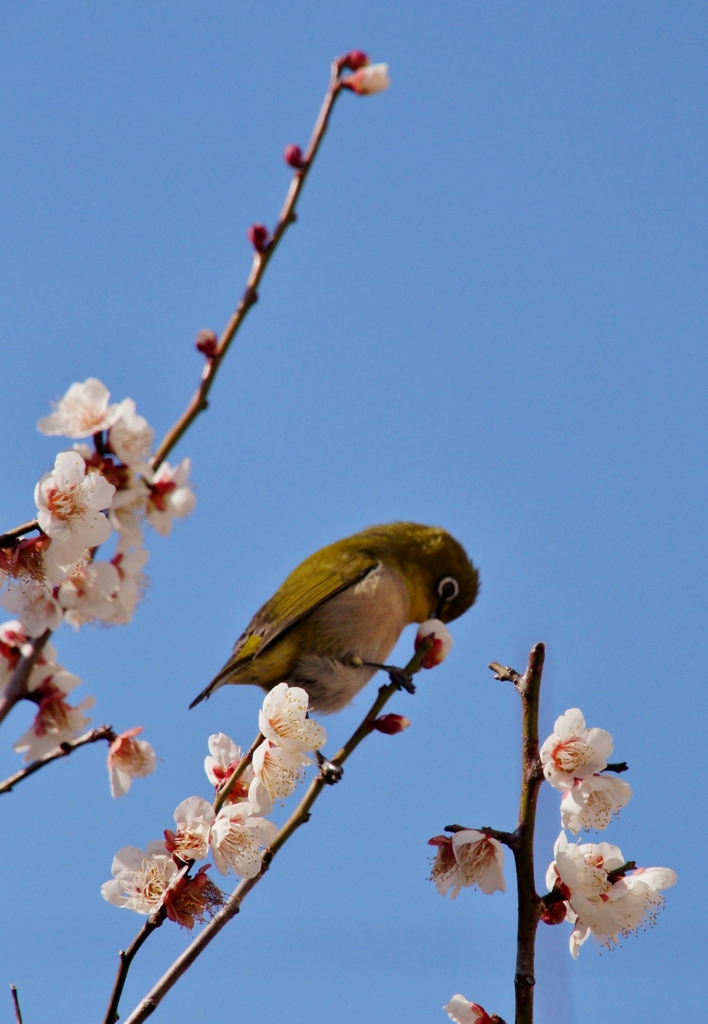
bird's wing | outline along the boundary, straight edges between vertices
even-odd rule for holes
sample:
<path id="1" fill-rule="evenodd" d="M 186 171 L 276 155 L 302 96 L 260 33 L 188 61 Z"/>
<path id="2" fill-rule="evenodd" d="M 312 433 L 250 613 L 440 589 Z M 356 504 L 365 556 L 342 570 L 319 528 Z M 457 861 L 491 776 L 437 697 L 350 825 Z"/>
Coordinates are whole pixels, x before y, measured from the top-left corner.
<path id="1" fill-rule="evenodd" d="M 310 567 L 308 558 L 291 573 L 271 599 L 258 611 L 234 646 L 233 655 L 229 663 L 231 667 L 255 657 L 287 629 L 308 615 L 324 602 L 343 590 L 361 581 L 380 564 L 377 559 L 364 552 L 347 553 L 344 558 L 341 552 L 328 564 L 322 560 L 322 551 L 316 569 Z"/>

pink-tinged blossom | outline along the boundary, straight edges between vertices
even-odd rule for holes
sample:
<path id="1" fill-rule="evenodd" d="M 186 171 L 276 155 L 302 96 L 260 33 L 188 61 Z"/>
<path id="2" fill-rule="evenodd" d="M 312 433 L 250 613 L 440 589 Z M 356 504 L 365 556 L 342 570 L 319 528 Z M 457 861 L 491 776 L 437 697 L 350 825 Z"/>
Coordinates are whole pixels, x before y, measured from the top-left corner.
<path id="1" fill-rule="evenodd" d="M 573 786 L 575 780 L 587 778 L 605 769 L 614 746 L 612 736 L 604 730 L 597 728 L 586 729 L 583 715 L 579 709 L 575 708 L 567 711 L 556 720 L 553 732 L 542 745 L 540 755 L 546 779 L 557 789 L 562 791 Z"/>
<path id="2" fill-rule="evenodd" d="M 272 809 L 275 800 L 282 801 L 293 792 L 304 767 L 313 763 L 304 754 L 287 751 L 266 739 L 254 752 L 252 763 L 254 778 L 249 788 L 248 799 L 257 814 L 268 814 Z"/>
<path id="3" fill-rule="evenodd" d="M 133 778 L 141 778 L 153 772 L 156 767 L 156 758 L 153 747 L 146 741 L 134 738 L 144 731 L 142 727 L 134 727 L 118 735 L 110 744 L 107 761 L 111 795 L 115 798 L 123 796 L 130 790 Z"/>
<path id="4" fill-rule="evenodd" d="M 72 384 L 64 396 L 58 403 L 55 412 L 38 421 L 38 430 L 45 435 L 62 435 L 75 439 L 87 437 L 111 427 L 120 415 L 120 405 L 109 405 L 110 393 L 103 383 L 95 378 L 89 378 L 82 383 L 76 382 Z"/>
<path id="5" fill-rule="evenodd" d="M 262 224 L 253 224 L 249 229 L 247 236 L 256 251 L 260 253 L 264 252 L 268 245 L 269 241 L 269 232 L 266 226 Z"/>
<path id="6" fill-rule="evenodd" d="M 364 51 L 358 50 L 353 50 L 345 54 L 341 60 L 341 64 L 342 68 L 346 68 L 355 71 L 364 66 L 369 64 L 369 57 Z"/>
<path id="7" fill-rule="evenodd" d="M 283 682 L 277 685 L 265 697 L 259 716 L 259 728 L 264 737 L 290 753 L 301 753 L 321 748 L 326 740 L 326 732 L 322 726 L 307 717 L 309 698 L 307 692 L 303 689 Z"/>
<path id="8" fill-rule="evenodd" d="M 631 786 L 615 776 L 601 775 L 593 775 L 588 778 L 576 781 L 572 787 L 564 791 L 561 800 L 561 819 L 562 827 L 576 834 L 583 830 L 595 829 L 600 830 L 605 829 L 612 819 L 629 801 L 632 795 Z"/>
<path id="9" fill-rule="evenodd" d="M 438 846 L 438 853 L 433 864 L 431 876 L 439 893 L 444 896 L 451 889 L 450 898 L 454 899 L 463 887 L 478 886 L 483 893 L 490 895 L 496 891 L 504 892 L 506 887 L 503 872 L 504 855 L 502 846 L 498 841 L 477 830 L 467 829 L 455 833 L 453 837 L 437 836 L 430 840 L 429 845 Z"/>
<path id="10" fill-rule="evenodd" d="M 210 831 L 215 819 L 214 809 L 209 802 L 198 796 L 193 796 L 181 802 L 175 810 L 174 815 L 176 825 L 175 830 L 165 830 L 165 843 L 168 850 L 185 862 L 191 860 L 201 860 L 206 856 L 210 841 Z"/>
<path id="11" fill-rule="evenodd" d="M 411 723 L 406 717 L 396 714 L 390 713 L 381 716 L 374 721 L 373 726 L 374 729 L 386 735 L 394 735 L 399 733 L 410 727 Z"/>
<path id="12" fill-rule="evenodd" d="M 385 90 L 391 85 L 388 73 L 388 64 L 384 63 L 368 64 L 356 70 L 353 74 L 342 79 L 342 84 L 356 93 L 362 95 L 371 95 Z"/>
<path id="13" fill-rule="evenodd" d="M 85 549 L 97 546 L 106 541 L 111 533 L 110 523 L 101 510 L 109 508 L 116 488 L 97 472 L 86 473 L 86 464 L 77 452 L 61 452 L 56 458 L 54 470 L 42 477 L 35 489 L 35 500 L 38 510 L 38 522 L 43 531 L 52 538 L 52 554 L 58 564 L 64 564 L 77 560 Z"/>
<path id="14" fill-rule="evenodd" d="M 196 503 L 196 497 L 188 485 L 191 462 L 190 458 L 185 458 L 175 467 L 171 467 L 167 462 L 163 462 L 149 481 L 150 491 L 147 504 L 147 517 L 152 526 L 163 536 L 168 536 L 172 527 L 172 519 L 183 518 L 192 512 Z"/>
<path id="15" fill-rule="evenodd" d="M 62 607 L 48 588 L 38 583 L 13 580 L 9 584 L 0 601 L 7 610 L 17 615 L 26 634 L 32 637 L 39 637 L 46 629 L 55 630 L 61 622 L 63 612 Z"/>
<path id="16" fill-rule="evenodd" d="M 601 946 L 610 949 L 617 943 L 619 936 L 627 936 L 639 928 L 653 925 L 664 902 L 659 890 L 673 886 L 677 880 L 675 872 L 667 868 L 639 869 L 624 875 L 616 874 L 626 862 L 619 848 L 606 843 L 594 844 L 570 844 L 562 831 L 554 847 L 555 857 L 547 872 L 546 881 L 549 889 L 561 884 L 567 897 L 567 918 L 574 926 L 570 941 L 570 950 L 573 957 L 577 958 L 580 947 L 591 934 Z"/>
<path id="17" fill-rule="evenodd" d="M 276 826 L 262 817 L 254 816 L 252 807 L 247 801 L 241 803 L 228 805 L 220 811 L 211 829 L 211 847 L 215 865 L 222 875 L 226 875 L 230 869 L 238 876 L 245 878 L 253 878 L 261 869 L 261 850 L 273 842 L 278 832 Z"/>
<path id="18" fill-rule="evenodd" d="M 127 624 L 132 618 L 138 603 L 142 598 L 148 582 L 142 571 L 149 557 L 148 551 L 141 548 L 125 551 L 119 541 L 118 549 L 111 562 L 118 574 L 119 580 L 119 585 L 109 610 L 103 621 L 110 625 L 118 625 Z"/>
<path id="19" fill-rule="evenodd" d="M 221 733 L 210 735 L 208 743 L 210 754 L 205 759 L 204 765 L 206 774 L 210 781 L 214 785 L 216 795 L 220 792 L 236 770 L 242 758 L 242 750 L 226 734 Z M 250 785 L 254 778 L 252 767 L 248 765 L 227 796 L 226 803 L 233 804 L 247 799 Z"/>
<path id="20" fill-rule="evenodd" d="M 168 919 L 191 931 L 196 922 L 203 923 L 214 917 L 217 910 L 225 904 L 227 898 L 214 884 L 206 873 L 211 865 L 204 865 L 193 877 L 178 875 L 165 894 L 163 902 Z"/>
<path id="21" fill-rule="evenodd" d="M 40 535 L 30 538 L 25 538 L 9 548 L 0 548 L 0 588 L 8 576 L 12 578 L 24 580 L 26 582 L 46 583 L 47 577 L 45 562 L 46 551 L 51 544 L 51 539 L 44 535 Z"/>
<path id="22" fill-rule="evenodd" d="M 461 994 L 455 994 L 448 1003 L 443 1006 L 443 1009 L 455 1024 L 491 1024 L 492 1019 L 480 1005 L 470 1002 Z"/>
<path id="23" fill-rule="evenodd" d="M 147 844 L 146 853 L 133 846 L 127 846 L 118 851 L 113 860 L 112 867 L 113 879 L 103 884 L 101 891 L 103 898 L 113 905 L 145 915 L 153 914 L 160 906 L 171 882 L 175 877 L 178 870 L 163 842 L 153 841 Z"/>
<path id="24" fill-rule="evenodd" d="M 419 626 L 415 639 L 415 651 L 419 648 L 423 641 L 433 636 L 432 646 L 423 657 L 421 664 L 423 668 L 429 669 L 438 665 L 446 658 L 453 646 L 453 640 L 451 635 L 444 624 L 439 619 L 432 619 L 426 621 Z"/>
<path id="25" fill-rule="evenodd" d="M 0 625 L 0 694 L 4 693 L 22 657 L 31 655 L 32 650 L 29 637 L 19 620 L 12 620 Z M 56 671 L 61 667 L 56 664 L 57 651 L 51 643 L 46 643 L 36 660 L 30 674 L 27 686 L 30 691 L 36 689 Z"/>
<path id="26" fill-rule="evenodd" d="M 127 398 L 120 405 L 120 417 L 110 429 L 108 437 L 108 443 L 112 451 L 125 466 L 138 467 L 146 464 L 150 456 L 154 439 L 154 431 L 146 419 L 136 412 L 136 406 L 133 399 Z"/>
<path id="27" fill-rule="evenodd" d="M 94 705 L 95 699 L 89 695 L 77 706 L 70 706 L 64 699 L 73 688 L 80 684 L 80 679 L 63 669 L 59 668 L 32 689 L 32 698 L 39 706 L 31 727 L 14 745 L 14 750 L 18 753 L 25 753 L 25 763 L 36 760 L 53 750 L 65 742 L 70 742 L 82 733 L 91 720 L 82 713 Z"/>
<path id="28" fill-rule="evenodd" d="M 60 585 L 58 591 L 58 599 L 65 611 L 65 620 L 77 630 L 83 624 L 96 620 L 110 621 L 121 580 L 117 568 L 110 562 L 96 561 L 75 569 Z"/>

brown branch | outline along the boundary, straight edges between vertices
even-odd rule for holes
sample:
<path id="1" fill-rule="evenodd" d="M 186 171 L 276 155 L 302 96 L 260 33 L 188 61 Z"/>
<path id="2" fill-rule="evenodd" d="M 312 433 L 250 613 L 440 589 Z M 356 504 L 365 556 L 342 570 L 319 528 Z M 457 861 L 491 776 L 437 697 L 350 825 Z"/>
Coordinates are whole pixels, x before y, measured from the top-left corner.
<path id="1" fill-rule="evenodd" d="M 239 762 L 234 772 L 231 776 L 218 792 L 213 804 L 215 813 L 218 813 L 238 780 L 240 779 L 247 767 L 251 764 L 255 750 L 264 740 L 263 736 L 260 732 L 249 749 Z"/>
<path id="2" fill-rule="evenodd" d="M 518 830 L 512 833 L 504 831 L 500 831 L 486 826 L 477 827 L 473 827 L 478 831 L 513 849 L 519 845 L 519 837 Z M 462 826 L 458 824 L 455 824 L 444 827 L 443 831 L 448 832 L 455 833 L 469 830 L 473 826 Z"/>
<path id="3" fill-rule="evenodd" d="M 34 530 L 39 529 L 38 521 L 35 519 L 7 531 L 0 536 L 0 548 L 10 547 L 21 537 Z"/>
<path id="4" fill-rule="evenodd" d="M 16 1024 L 22 1024 L 22 1017 L 19 1002 L 17 988 L 13 983 L 10 987 L 13 1003 L 14 1013 Z"/>
<path id="5" fill-rule="evenodd" d="M 228 922 L 237 914 L 244 899 L 266 873 L 275 855 L 301 825 L 309 820 L 311 807 L 327 785 L 323 778 L 315 778 L 297 809 L 280 831 L 270 848 L 263 853 L 260 872 L 253 878 L 243 880 L 236 888 L 222 910 L 217 913 L 144 998 L 126 1020 L 124 1024 L 140 1024 L 152 1014 L 167 993 Z M 380 688 L 376 700 L 360 725 L 331 761 L 340 767 L 367 735 L 374 731 L 373 723 L 384 705 L 399 688 L 398 684 L 390 683 Z M 422 660 L 432 645 L 432 641 L 424 641 L 404 670 L 409 677 L 420 670 Z"/>
<path id="6" fill-rule="evenodd" d="M 535 943 L 537 926 L 544 905 L 535 889 L 533 848 L 537 800 L 543 777 L 539 753 L 538 718 L 541 679 L 546 647 L 540 643 L 535 645 L 530 654 L 526 671 L 523 676 L 496 663 L 489 665 L 499 678 L 513 681 L 522 701 L 522 780 L 518 826 L 514 835 L 516 840 L 512 848 L 516 866 L 518 905 L 517 956 L 515 976 L 516 1024 L 533 1024 L 533 1000 L 535 981 Z"/>
<path id="7" fill-rule="evenodd" d="M 17 702 L 27 696 L 27 685 L 32 668 L 51 635 L 51 630 L 47 629 L 40 636 L 29 641 L 31 648 L 30 655 L 22 656 L 3 695 L 0 699 L 0 724 Z"/>
<path id="8" fill-rule="evenodd" d="M 104 725 L 87 732 L 73 741 L 68 741 L 61 744 L 56 748 L 0 783 L 0 794 L 11 792 L 17 784 L 52 762 L 67 756 L 80 747 L 103 740 L 111 743 L 116 737 L 112 727 Z"/>
<path id="9" fill-rule="evenodd" d="M 165 908 L 160 908 L 157 912 L 149 917 L 136 937 L 126 949 L 119 952 L 119 966 L 108 1006 L 102 1024 L 115 1024 L 119 1019 L 118 1008 L 120 1000 L 130 967 L 135 956 L 152 932 L 161 926 L 166 916 Z"/>

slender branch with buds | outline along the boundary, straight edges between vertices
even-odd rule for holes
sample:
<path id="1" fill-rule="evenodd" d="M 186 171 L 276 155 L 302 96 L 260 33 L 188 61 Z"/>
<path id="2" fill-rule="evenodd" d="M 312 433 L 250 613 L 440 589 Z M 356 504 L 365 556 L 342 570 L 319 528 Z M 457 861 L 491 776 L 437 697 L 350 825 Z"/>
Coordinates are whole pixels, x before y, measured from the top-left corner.
<path id="1" fill-rule="evenodd" d="M 32 775 L 52 762 L 66 757 L 81 747 L 104 740 L 110 744 L 116 739 L 116 735 L 111 726 L 103 725 L 87 732 L 73 741 L 68 741 L 61 744 L 55 749 L 33 762 L 23 769 L 12 775 L 0 783 L 0 794 L 11 792 L 17 784 Z"/>
<path id="2" fill-rule="evenodd" d="M 0 699 L 0 723 L 4 720 L 17 702 L 27 696 L 27 685 L 32 669 L 51 635 L 51 630 L 47 629 L 38 637 L 29 641 L 30 649 L 29 653 L 23 655 L 17 665 L 4 693 Z"/>

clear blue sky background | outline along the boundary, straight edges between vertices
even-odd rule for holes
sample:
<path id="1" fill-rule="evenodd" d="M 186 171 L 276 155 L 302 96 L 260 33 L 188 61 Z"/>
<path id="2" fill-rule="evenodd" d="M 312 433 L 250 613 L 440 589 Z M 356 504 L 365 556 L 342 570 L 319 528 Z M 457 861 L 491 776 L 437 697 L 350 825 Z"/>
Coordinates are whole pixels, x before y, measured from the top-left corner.
<path id="1" fill-rule="evenodd" d="M 615 735 L 617 757 L 630 761 L 633 802 L 603 837 L 643 864 L 673 866 L 680 876 L 657 927 L 601 957 L 588 942 L 575 964 L 567 953 L 568 925 L 539 933 L 539 1022 L 696 1020 L 705 1004 L 700 939 L 705 938 L 704 873 L 697 856 L 705 753 L 705 609 L 706 63 L 708 11 L 703 3 L 387 2 L 27 2 L 0 5 L 0 291 L 3 362 L 0 522 L 9 527 L 32 516 L 34 483 L 53 461 L 58 441 L 38 435 L 34 424 L 72 381 L 98 375 L 118 400 L 130 395 L 161 434 L 182 410 L 202 367 L 191 343 L 199 328 L 224 325 L 248 273 L 248 224 L 275 221 L 289 179 L 281 148 L 308 138 L 334 55 L 356 46 L 391 64 L 392 88 L 371 100 L 343 96 L 292 229 L 215 388 L 211 407 L 178 449 L 193 458 L 198 509 L 165 540 L 150 534 L 150 593 L 129 628 L 59 633 L 59 658 L 97 697 L 96 719 L 123 728 L 142 723 L 164 763 L 119 803 L 109 798 L 103 749 L 86 749 L 2 798 L 4 874 L 1 984 L 18 983 L 27 1024 L 93 1022 L 102 1018 L 120 949 L 142 922 L 99 897 L 116 848 L 159 838 L 181 798 L 210 791 L 201 768 L 209 733 L 222 730 L 245 744 L 255 735 L 258 691 L 229 689 L 189 714 L 186 705 L 224 660 L 236 635 L 290 569 L 313 549 L 370 524 L 401 518 L 443 524 L 463 542 L 482 569 L 479 605 L 454 625 L 455 649 L 445 665 L 391 704 L 414 722 L 403 736 L 370 739 L 234 921 L 159 1009 L 155 1021 L 284 1019 L 290 1022 L 443 1021 L 440 1005 L 459 990 L 511 1021 L 515 917 L 512 867 L 506 896 L 466 892 L 450 904 L 430 884 L 427 839 L 450 821 L 513 827 L 518 794 L 518 709 L 514 694 L 485 668 L 490 659 L 522 667 L 534 641 L 549 644 L 542 731 L 572 705 Z M 123 1005 L 125 1015 L 190 938 L 171 925 L 154 936 L 132 969 Z M 541 806 L 538 871 L 545 871 L 560 824 L 550 788 Z M 369 706 L 369 692 L 327 724 L 333 751 Z M 4 776 L 20 763 L 10 748 L 31 717 L 23 707 L 6 724 L 0 757 Z M 408 658 L 407 633 L 396 656 Z"/>

